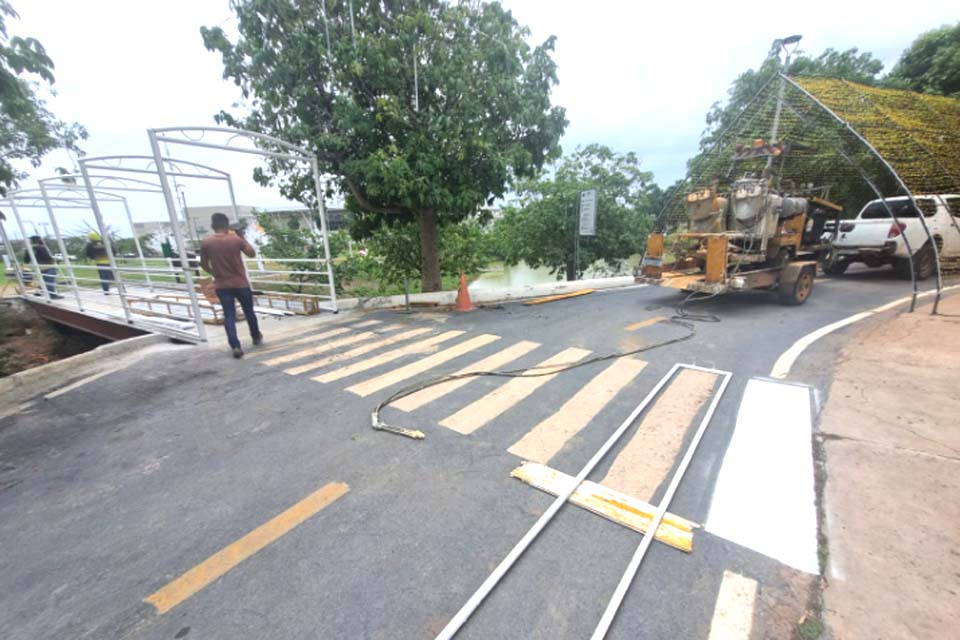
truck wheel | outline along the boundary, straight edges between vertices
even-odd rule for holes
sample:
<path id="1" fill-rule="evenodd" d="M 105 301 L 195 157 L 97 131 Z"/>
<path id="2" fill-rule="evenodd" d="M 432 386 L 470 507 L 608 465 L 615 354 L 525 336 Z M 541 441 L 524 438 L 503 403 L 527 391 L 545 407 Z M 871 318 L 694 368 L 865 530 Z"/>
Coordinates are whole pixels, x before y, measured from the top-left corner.
<path id="1" fill-rule="evenodd" d="M 836 259 L 826 265 L 823 269 L 824 273 L 828 275 L 835 276 L 842 275 L 846 271 L 850 264 L 850 260 Z"/>
<path id="2" fill-rule="evenodd" d="M 803 304 L 809 297 L 812 291 L 814 279 L 814 269 L 810 267 L 802 269 L 796 280 L 792 283 L 781 283 L 779 289 L 779 299 L 782 304 L 790 305 L 794 306 Z"/>
<path id="3" fill-rule="evenodd" d="M 913 255 L 913 266 L 917 280 L 925 280 L 935 273 L 935 264 L 933 251 L 928 242 L 919 250 Z M 900 258 L 895 260 L 894 264 L 894 268 L 899 276 L 909 280 L 911 276 L 910 269 L 910 258 Z"/>
<path id="4" fill-rule="evenodd" d="M 914 264 L 918 280 L 924 280 L 930 277 L 934 274 L 936 268 L 933 249 L 927 244 L 918 252 L 914 258 Z"/>

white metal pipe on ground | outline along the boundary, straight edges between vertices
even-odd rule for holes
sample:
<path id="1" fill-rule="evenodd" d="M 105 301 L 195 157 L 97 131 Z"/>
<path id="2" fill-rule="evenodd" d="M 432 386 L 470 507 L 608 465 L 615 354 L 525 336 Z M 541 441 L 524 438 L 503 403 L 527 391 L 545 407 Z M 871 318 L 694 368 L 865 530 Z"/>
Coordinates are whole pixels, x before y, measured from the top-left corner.
<path id="1" fill-rule="evenodd" d="M 656 532 L 690 463 L 704 433 L 729 383 L 732 373 L 698 367 L 689 367 L 697 370 L 710 372 L 723 376 L 720 385 L 700 423 L 665 493 L 658 506 L 648 531 Z M 654 535 L 644 535 L 592 635 L 590 640 L 602 640 L 606 635 L 629 587 L 632 582 L 647 551 L 655 537 Z"/>
<path id="2" fill-rule="evenodd" d="M 672 378 L 678 369 L 687 366 L 677 363 L 669 370 L 580 471 L 565 491 L 561 492 L 541 516 L 441 631 L 437 636 L 437 640 L 448 640 L 454 636 L 521 555 L 545 527 L 589 474 Z"/>

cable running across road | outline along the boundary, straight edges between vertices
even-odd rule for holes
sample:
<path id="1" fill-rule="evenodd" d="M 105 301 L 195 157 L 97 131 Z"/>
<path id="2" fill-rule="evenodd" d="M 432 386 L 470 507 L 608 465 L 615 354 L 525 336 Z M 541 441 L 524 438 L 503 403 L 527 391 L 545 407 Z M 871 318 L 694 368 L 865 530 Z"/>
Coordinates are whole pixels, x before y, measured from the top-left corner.
<path id="1" fill-rule="evenodd" d="M 711 299 L 718 294 L 711 294 L 704 297 L 695 297 L 698 292 L 691 292 L 678 306 L 670 322 L 680 326 L 688 331 L 684 335 L 627 351 L 598 356 L 566 365 L 546 365 L 508 370 L 476 371 L 445 375 L 413 383 L 400 389 L 380 402 L 371 414 L 371 424 L 374 429 L 402 435 L 416 439 L 422 439 L 426 436 L 422 431 L 385 423 L 380 418 L 380 414 L 383 409 L 400 399 L 434 386 L 459 379 L 481 377 L 502 377 L 506 378 L 550 376 L 600 362 L 622 358 L 685 341 L 695 337 L 696 329 L 691 321 L 708 322 L 720 322 L 719 317 L 709 314 L 693 314 L 685 310 L 686 305 L 693 302 L 701 302 Z"/>

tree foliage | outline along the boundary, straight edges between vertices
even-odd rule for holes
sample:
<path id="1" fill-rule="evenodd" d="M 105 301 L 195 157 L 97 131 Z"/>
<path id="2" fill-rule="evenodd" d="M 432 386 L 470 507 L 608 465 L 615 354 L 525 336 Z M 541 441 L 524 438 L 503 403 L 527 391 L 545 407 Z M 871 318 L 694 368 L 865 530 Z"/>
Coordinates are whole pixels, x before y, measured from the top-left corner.
<path id="1" fill-rule="evenodd" d="M 417 229 L 413 223 L 401 223 L 393 225 L 383 225 L 367 239 L 366 245 L 380 266 L 380 277 L 388 284 L 402 284 L 405 279 L 418 279 L 421 275 L 421 260 Z M 440 231 L 439 250 L 442 275 L 451 276 L 460 273 L 475 273 L 490 263 L 492 248 L 489 233 L 480 221 L 472 219 L 443 226 Z"/>
<path id="2" fill-rule="evenodd" d="M 496 2 L 450 3 L 440 0 L 391 0 L 387 2 L 330 0 L 251 0 L 235 3 L 240 37 L 232 43 L 219 27 L 201 29 L 206 47 L 223 55 L 224 75 L 240 87 L 250 113 L 242 117 L 221 112 L 218 121 L 266 133 L 316 152 L 323 172 L 334 175 L 334 186 L 345 194 L 348 209 L 357 214 L 357 235 L 369 234 L 386 223 L 417 223 L 424 291 L 435 290 L 440 284 L 438 228 L 475 214 L 482 205 L 503 196 L 512 179 L 531 176 L 559 152 L 558 140 L 566 125 L 563 109 L 550 104 L 550 89 L 557 81 L 552 37 L 534 48 L 527 43 L 529 32 Z M 309 170 L 274 160 L 260 180 L 277 180 L 287 198 L 312 203 L 313 177 Z"/>
<path id="3" fill-rule="evenodd" d="M 523 182 L 519 186 L 519 203 L 505 209 L 496 231 L 500 250 L 508 264 L 515 264 L 522 260 L 533 268 L 546 266 L 556 274 L 565 274 L 568 280 L 575 279 L 594 262 L 601 261 L 613 266 L 633 254 L 642 252 L 660 194 L 655 185 L 650 184 L 652 174 L 641 169 L 639 160 L 634 153 L 619 154 L 604 146 L 597 144 L 578 149 L 571 155 L 563 157 L 554 171 Z M 591 189 L 597 189 L 596 236 L 580 238 L 579 263 L 575 264 L 574 243 L 579 224 L 578 212 L 580 192 Z"/>
<path id="4" fill-rule="evenodd" d="M 891 88 L 909 89 L 913 91 L 955 97 L 960 97 L 960 22 L 953 26 L 944 26 L 921 34 L 901 56 L 898 62 L 884 80 L 884 84 Z"/>
<path id="5" fill-rule="evenodd" d="M 729 89 L 727 103 L 715 102 L 706 116 L 707 127 L 700 141 L 701 151 L 715 142 L 717 134 L 727 128 L 746 107 L 754 96 L 783 69 L 779 44 L 776 43 L 758 69 L 749 69 L 734 80 Z M 811 58 L 801 53 L 791 62 L 786 74 L 792 76 L 821 77 L 839 78 L 862 84 L 875 85 L 884 65 L 869 52 L 861 52 L 855 47 L 842 52 L 829 48 L 818 56 Z"/>
<path id="6" fill-rule="evenodd" d="M 81 153 L 76 144 L 87 137 L 86 129 L 77 124 L 67 124 L 56 119 L 48 110 L 44 101 L 37 94 L 42 84 L 30 78 L 36 78 L 51 87 L 54 82 L 54 65 L 41 43 L 34 38 L 9 35 L 6 20 L 19 17 L 8 0 L 0 0 L 0 195 L 4 195 L 27 175 L 16 170 L 12 161 L 27 160 L 35 167 L 39 166 L 42 156 L 54 149 L 63 147 Z"/>

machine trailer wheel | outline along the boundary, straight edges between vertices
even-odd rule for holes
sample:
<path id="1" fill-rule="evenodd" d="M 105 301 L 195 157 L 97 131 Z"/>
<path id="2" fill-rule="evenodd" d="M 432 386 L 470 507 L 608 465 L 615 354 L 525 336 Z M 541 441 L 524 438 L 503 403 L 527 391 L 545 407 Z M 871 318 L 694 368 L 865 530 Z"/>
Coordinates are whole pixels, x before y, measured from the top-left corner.
<path id="1" fill-rule="evenodd" d="M 850 264 L 849 260 L 840 259 L 836 259 L 828 263 L 823 269 L 825 274 L 834 276 L 841 275 L 845 272 Z"/>
<path id="2" fill-rule="evenodd" d="M 791 283 L 781 283 L 779 290 L 779 296 L 781 303 L 794 306 L 803 304 L 809 297 L 813 287 L 814 277 L 814 269 L 809 267 L 801 270 L 796 280 Z"/>

